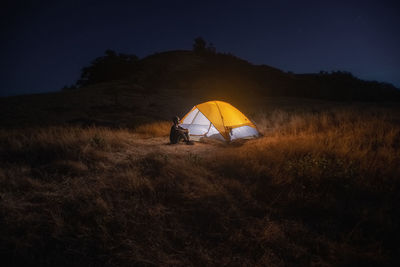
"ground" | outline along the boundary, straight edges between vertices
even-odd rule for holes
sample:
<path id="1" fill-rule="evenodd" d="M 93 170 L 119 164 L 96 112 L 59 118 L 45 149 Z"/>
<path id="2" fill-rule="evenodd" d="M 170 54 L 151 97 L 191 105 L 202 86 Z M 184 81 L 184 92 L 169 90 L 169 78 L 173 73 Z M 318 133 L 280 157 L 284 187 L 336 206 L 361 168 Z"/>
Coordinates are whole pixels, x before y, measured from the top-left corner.
<path id="1" fill-rule="evenodd" d="M 232 143 L 204 141 L 191 146 L 183 144 L 168 145 L 168 133 L 171 123 L 167 121 L 149 122 L 133 129 L 90 126 L 50 126 L 0 130 L 0 257 L 4 265 L 79 266 L 209 266 L 364 265 L 397 265 L 400 218 L 398 208 L 400 185 L 400 138 L 399 109 L 392 106 L 336 105 L 301 108 L 280 108 L 246 112 L 264 135 L 257 139 Z"/>

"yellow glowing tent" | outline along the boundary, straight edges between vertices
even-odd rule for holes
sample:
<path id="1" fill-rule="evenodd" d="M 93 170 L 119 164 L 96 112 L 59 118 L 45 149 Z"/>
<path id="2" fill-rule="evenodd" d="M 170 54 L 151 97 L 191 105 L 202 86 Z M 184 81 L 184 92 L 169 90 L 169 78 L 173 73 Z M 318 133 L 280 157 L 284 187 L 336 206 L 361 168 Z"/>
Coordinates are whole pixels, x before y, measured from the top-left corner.
<path id="1" fill-rule="evenodd" d="M 229 141 L 241 138 L 253 138 L 259 136 L 256 126 L 242 113 L 237 109 L 228 103 L 221 101 L 207 101 L 209 102 L 202 103 L 195 106 L 181 119 L 181 126 L 189 130 L 189 134 L 193 137 L 209 137 Z"/>

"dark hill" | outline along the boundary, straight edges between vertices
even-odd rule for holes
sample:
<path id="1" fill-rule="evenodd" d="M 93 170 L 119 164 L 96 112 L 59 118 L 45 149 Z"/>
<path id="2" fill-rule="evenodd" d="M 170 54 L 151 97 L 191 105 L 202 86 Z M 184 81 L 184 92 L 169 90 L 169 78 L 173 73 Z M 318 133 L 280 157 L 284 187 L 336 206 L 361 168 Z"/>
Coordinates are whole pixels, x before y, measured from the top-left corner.
<path id="1" fill-rule="evenodd" d="M 206 52 L 201 53 L 190 51 L 169 51 L 148 56 L 138 62 L 137 72 L 127 77 L 132 79 L 151 92 L 159 92 L 163 90 L 177 90 L 183 92 L 187 91 L 200 96 L 222 99 L 229 97 L 231 101 L 235 99 L 252 98 L 261 96 L 302 97 L 344 101 L 367 101 L 400 100 L 400 91 L 391 84 L 372 81 L 364 81 L 354 77 L 351 73 L 339 71 L 329 73 L 323 72 L 316 74 L 299 74 L 287 73 L 275 68 L 264 65 L 254 65 L 233 55 L 229 54 Z"/>
<path id="2" fill-rule="evenodd" d="M 141 59 L 133 55 L 120 54 L 107 50 L 105 56 L 97 58 L 88 66 L 82 69 L 82 75 L 74 86 L 64 88 L 61 92 L 0 98 L 0 127 L 23 127 L 28 126 L 69 124 L 110 126 L 115 127 L 132 127 L 150 120 L 170 119 L 175 114 L 185 114 L 194 104 L 213 99 L 226 100 L 245 112 L 247 107 L 267 106 L 278 101 L 269 101 L 278 97 L 291 105 L 297 102 L 306 103 L 310 101 L 326 105 L 325 100 L 338 102 L 361 101 L 375 102 L 380 101 L 400 101 L 400 90 L 389 84 L 361 80 L 346 72 L 339 72 L 312 74 L 299 74 L 287 73 L 269 66 L 252 64 L 231 54 L 216 53 L 212 51 L 172 51 L 157 53 Z M 296 101 L 300 97 L 303 101 Z M 310 99 L 304 102 L 304 98 Z"/>

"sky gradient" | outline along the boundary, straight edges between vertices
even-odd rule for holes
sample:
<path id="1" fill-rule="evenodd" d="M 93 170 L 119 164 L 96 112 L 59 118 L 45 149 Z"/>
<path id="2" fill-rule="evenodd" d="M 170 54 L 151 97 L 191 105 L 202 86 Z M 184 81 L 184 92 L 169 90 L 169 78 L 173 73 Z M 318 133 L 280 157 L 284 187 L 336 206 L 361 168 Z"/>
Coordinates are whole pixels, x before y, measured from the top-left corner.
<path id="1" fill-rule="evenodd" d="M 400 88 L 400 4 L 394 1 L 182 1 L 71 1 L 10 1 L 1 7 L 1 29 L 0 96 L 57 91 L 65 85 L 72 85 L 78 78 L 82 67 L 89 65 L 90 61 L 103 54 L 106 49 L 112 49 L 119 52 L 137 55 L 141 58 L 156 52 L 180 49 L 191 49 L 194 38 L 200 36 L 213 43 L 219 52 L 230 52 L 254 64 L 265 64 L 287 71 L 302 73 L 337 70 L 351 71 L 358 78 L 388 82 Z"/>

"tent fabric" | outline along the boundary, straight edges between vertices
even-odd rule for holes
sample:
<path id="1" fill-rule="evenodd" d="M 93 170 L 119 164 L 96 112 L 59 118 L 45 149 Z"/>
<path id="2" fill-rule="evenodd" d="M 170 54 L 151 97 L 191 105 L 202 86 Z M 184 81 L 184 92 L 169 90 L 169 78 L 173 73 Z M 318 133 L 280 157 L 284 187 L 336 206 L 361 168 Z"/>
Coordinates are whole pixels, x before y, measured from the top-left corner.
<path id="1" fill-rule="evenodd" d="M 205 136 L 229 141 L 241 138 L 253 138 L 259 136 L 259 133 L 255 125 L 242 113 L 237 109 L 228 103 L 221 101 L 207 101 L 209 102 L 202 103 L 195 106 L 181 119 L 181 126 L 188 129 L 191 136 Z"/>

